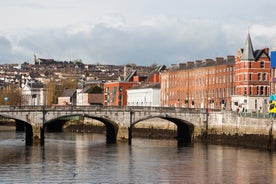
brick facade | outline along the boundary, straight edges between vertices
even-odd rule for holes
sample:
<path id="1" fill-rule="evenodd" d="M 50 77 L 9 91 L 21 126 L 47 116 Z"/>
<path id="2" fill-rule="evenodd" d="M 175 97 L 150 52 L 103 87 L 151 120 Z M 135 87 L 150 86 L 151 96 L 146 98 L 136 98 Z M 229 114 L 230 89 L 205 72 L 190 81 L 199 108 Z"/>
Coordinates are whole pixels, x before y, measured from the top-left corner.
<path id="1" fill-rule="evenodd" d="M 269 49 L 267 48 L 253 51 L 250 35 L 248 34 L 246 44 L 244 49 L 239 49 L 236 57 L 228 55 L 226 59 L 219 57 L 214 60 L 210 59 L 196 61 L 179 64 L 179 67 L 169 69 L 169 70 L 161 74 L 161 106 L 199 108 L 212 108 L 221 109 L 219 108 L 232 109 L 241 108 L 254 111 L 260 108 L 265 108 L 270 91 L 270 66 Z"/>
<path id="2" fill-rule="evenodd" d="M 180 68 L 171 70 L 161 74 L 161 106 L 178 107 L 206 108 L 219 108 L 226 105 L 230 103 L 231 99 L 230 97 L 234 90 L 234 81 L 233 77 L 234 67 L 235 61 L 233 56 L 229 56 L 225 59 L 221 58 L 216 58 L 216 60 L 207 59 L 204 61 L 189 62 L 185 64 L 180 64 Z"/>
<path id="3" fill-rule="evenodd" d="M 133 82 L 112 82 L 108 83 L 105 83 L 104 86 L 104 105 L 107 106 L 125 106 L 127 103 L 127 95 L 126 90 L 138 84 L 139 83 Z"/>

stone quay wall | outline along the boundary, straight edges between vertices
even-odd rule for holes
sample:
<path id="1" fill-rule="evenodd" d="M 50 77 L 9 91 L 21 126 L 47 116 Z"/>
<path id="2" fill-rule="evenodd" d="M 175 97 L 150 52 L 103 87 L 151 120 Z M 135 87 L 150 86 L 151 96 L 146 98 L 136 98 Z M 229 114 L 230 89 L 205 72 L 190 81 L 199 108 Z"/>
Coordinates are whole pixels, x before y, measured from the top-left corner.
<path id="1" fill-rule="evenodd" d="M 269 149 L 274 150 L 276 149 L 276 125 L 275 127 L 276 119 L 270 118 L 260 116 L 250 117 L 250 114 L 241 114 L 234 112 L 228 111 L 223 112 L 215 113 L 210 113 L 208 120 L 208 131 L 203 132 L 194 138 L 195 141 L 205 141 L 211 143 L 220 144 L 235 145 L 248 147 L 261 148 Z"/>

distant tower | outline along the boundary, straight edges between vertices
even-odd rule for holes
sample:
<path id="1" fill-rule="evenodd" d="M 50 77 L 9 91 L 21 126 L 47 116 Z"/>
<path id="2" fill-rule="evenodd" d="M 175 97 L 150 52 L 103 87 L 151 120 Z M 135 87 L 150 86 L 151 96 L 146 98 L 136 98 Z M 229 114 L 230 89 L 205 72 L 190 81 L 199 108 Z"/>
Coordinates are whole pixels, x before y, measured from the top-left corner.
<path id="1" fill-rule="evenodd" d="M 33 64 L 36 64 L 36 55 L 34 53 L 33 60 Z"/>

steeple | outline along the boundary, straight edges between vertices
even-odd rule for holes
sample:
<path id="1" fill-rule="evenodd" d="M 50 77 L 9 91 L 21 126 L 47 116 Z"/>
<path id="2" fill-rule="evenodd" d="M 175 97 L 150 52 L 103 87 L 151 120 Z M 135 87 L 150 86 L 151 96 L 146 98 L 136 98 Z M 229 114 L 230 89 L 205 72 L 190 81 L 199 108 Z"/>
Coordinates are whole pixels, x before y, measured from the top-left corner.
<path id="1" fill-rule="evenodd" d="M 245 45 L 241 59 L 241 60 L 245 60 L 254 61 L 255 59 L 254 57 L 254 53 L 251 39 L 250 35 L 248 32 L 247 38 L 245 44 Z"/>

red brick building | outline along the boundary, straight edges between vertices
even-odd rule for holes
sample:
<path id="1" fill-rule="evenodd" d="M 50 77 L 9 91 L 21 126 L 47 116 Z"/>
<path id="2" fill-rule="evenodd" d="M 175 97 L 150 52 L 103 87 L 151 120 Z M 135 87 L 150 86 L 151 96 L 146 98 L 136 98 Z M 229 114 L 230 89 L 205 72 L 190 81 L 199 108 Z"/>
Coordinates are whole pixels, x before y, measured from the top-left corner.
<path id="1" fill-rule="evenodd" d="M 161 74 L 161 106 L 187 107 L 198 108 L 219 108 L 231 103 L 231 95 L 234 91 L 234 85 L 233 74 L 234 70 L 235 60 L 234 56 L 229 56 L 225 59 L 221 58 L 216 58 L 216 60 L 208 59 L 204 61 L 199 60 L 195 62 L 190 62 L 184 63 L 179 65 L 179 68 L 173 69 L 170 70 Z"/>
<path id="2" fill-rule="evenodd" d="M 241 108 L 246 110 L 253 111 L 267 111 L 266 107 L 268 102 L 268 98 L 270 94 L 270 70 L 271 72 L 270 64 L 269 49 L 267 48 L 254 51 L 250 36 L 249 34 L 248 34 L 244 49 L 240 49 L 237 54 L 236 61 L 236 93 L 232 96 L 232 100 L 236 105 L 237 109 L 237 105 Z"/>
<path id="3" fill-rule="evenodd" d="M 105 83 L 104 86 L 104 105 L 107 106 L 125 106 L 127 103 L 127 95 L 126 90 L 138 84 L 137 82 L 126 82 L 122 81 L 120 82 L 115 82 Z"/>
<path id="4" fill-rule="evenodd" d="M 190 62 L 179 64 L 179 67 L 173 68 L 161 74 L 161 106 L 187 107 L 198 108 L 218 108 L 235 109 L 239 107 L 247 110 L 254 111 L 260 107 L 264 109 L 269 92 L 270 61 L 268 48 L 253 51 L 253 47 L 249 33 L 248 35 L 244 49 L 239 49 L 236 57 L 228 55 L 226 59 L 218 57 L 215 60 L 207 59 L 203 61 L 199 60 L 194 62 Z"/>

